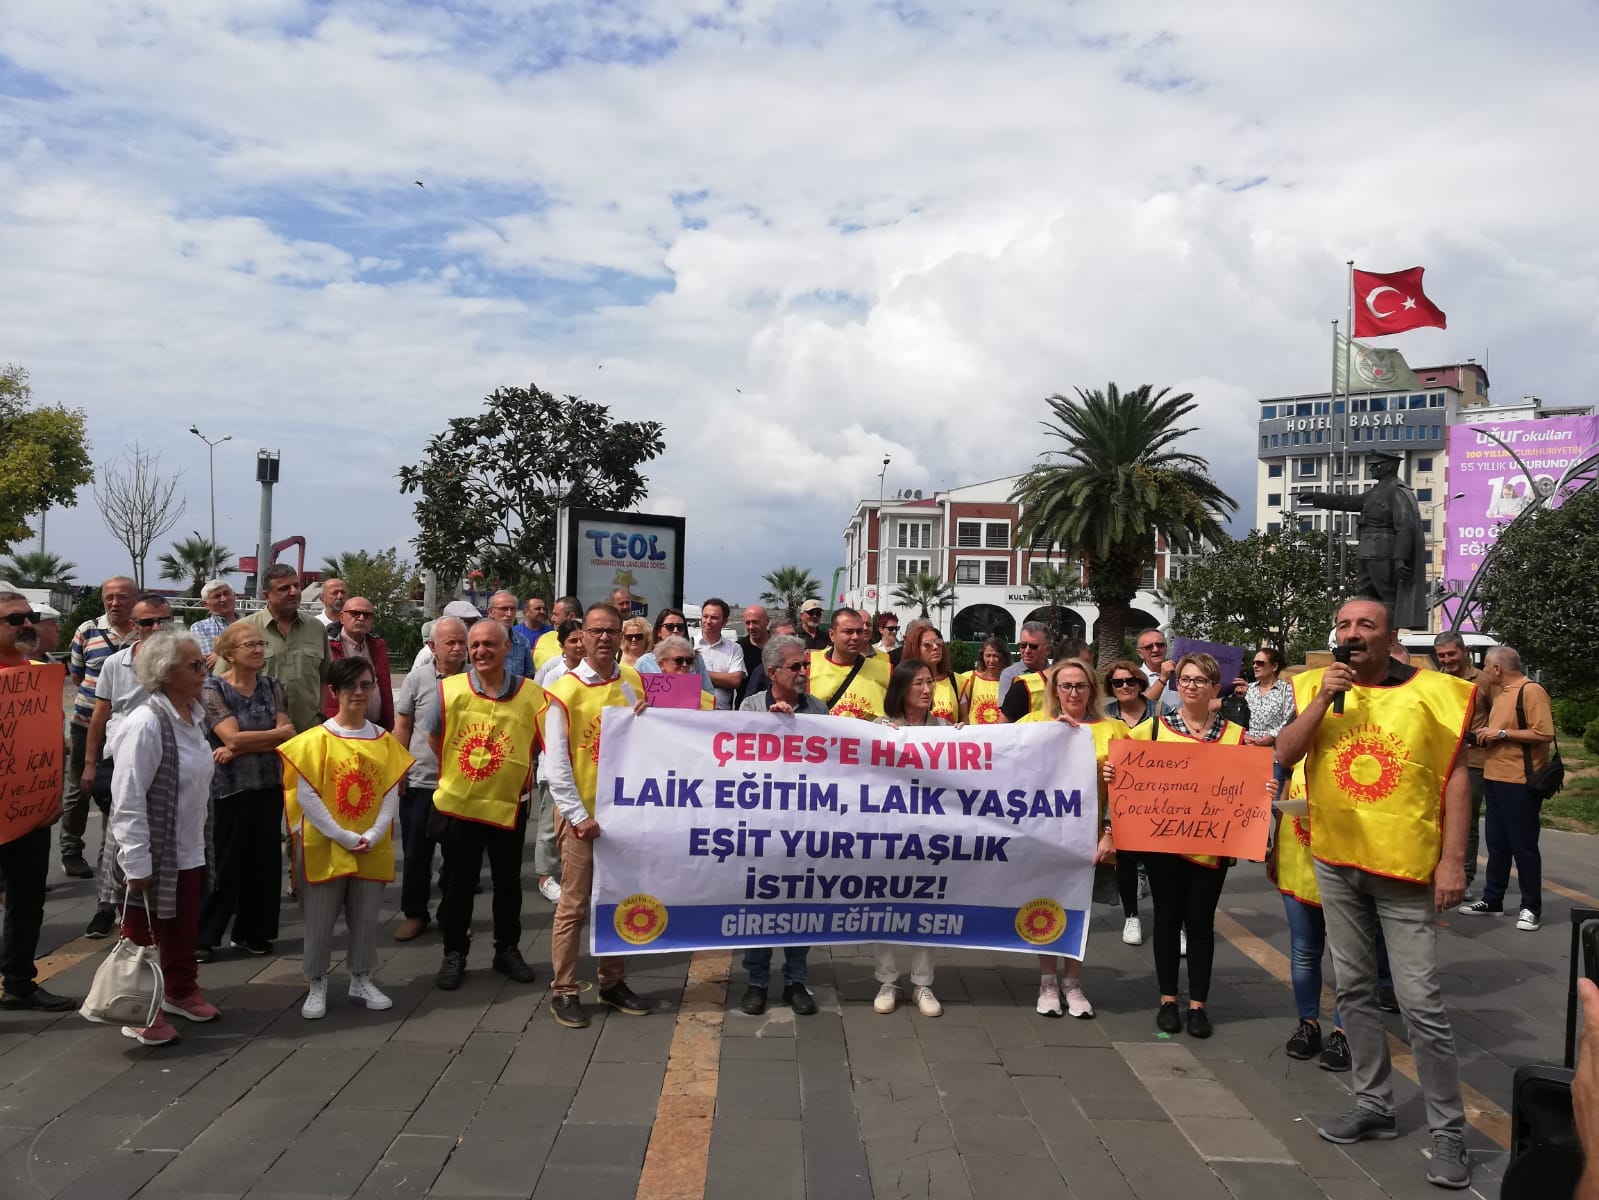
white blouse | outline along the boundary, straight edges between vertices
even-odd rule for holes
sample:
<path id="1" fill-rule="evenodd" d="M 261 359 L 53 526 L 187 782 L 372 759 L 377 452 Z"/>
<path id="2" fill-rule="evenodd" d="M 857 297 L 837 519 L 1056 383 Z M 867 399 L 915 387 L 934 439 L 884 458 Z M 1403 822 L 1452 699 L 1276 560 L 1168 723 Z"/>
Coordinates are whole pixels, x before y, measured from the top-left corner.
<path id="1" fill-rule="evenodd" d="M 163 755 L 160 717 L 149 705 L 140 705 L 121 720 L 109 752 L 115 764 L 111 788 L 112 802 L 108 822 L 118 848 L 118 862 L 127 879 L 141 879 L 153 876 L 147 801 L 147 794 Z M 185 722 L 164 694 L 153 697 L 172 722 L 177 749 L 178 804 L 176 825 L 177 867 L 180 871 L 206 865 L 205 827 L 209 812 L 211 779 L 214 769 L 212 750 L 204 734 L 204 708 L 196 701 L 190 707 L 191 722 Z"/>

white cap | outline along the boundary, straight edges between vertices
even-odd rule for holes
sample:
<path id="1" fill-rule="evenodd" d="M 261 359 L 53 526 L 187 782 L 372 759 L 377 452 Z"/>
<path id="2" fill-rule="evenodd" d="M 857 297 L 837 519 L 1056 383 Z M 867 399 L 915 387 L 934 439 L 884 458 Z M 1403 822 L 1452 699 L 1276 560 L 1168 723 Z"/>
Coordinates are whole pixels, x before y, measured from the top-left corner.
<path id="1" fill-rule="evenodd" d="M 39 621 L 48 620 L 60 620 L 61 614 L 49 604 L 39 604 L 34 606 L 34 611 Z"/>
<path id="2" fill-rule="evenodd" d="M 470 602 L 463 600 L 455 600 L 446 604 L 441 615 L 468 621 L 474 621 L 482 618 L 483 614 Z"/>

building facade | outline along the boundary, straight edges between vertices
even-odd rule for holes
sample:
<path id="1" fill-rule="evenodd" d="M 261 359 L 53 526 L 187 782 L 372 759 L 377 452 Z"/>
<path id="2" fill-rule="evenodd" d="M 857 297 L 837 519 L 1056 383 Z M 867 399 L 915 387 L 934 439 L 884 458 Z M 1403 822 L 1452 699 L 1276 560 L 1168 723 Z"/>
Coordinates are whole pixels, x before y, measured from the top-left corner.
<path id="1" fill-rule="evenodd" d="M 1045 565 L 1082 576 L 1082 565 L 1051 548 L 1032 549 L 1018 542 L 1016 532 L 1023 513 L 1010 496 L 1021 476 L 1012 476 L 956 488 L 923 498 L 860 501 L 844 531 L 845 566 L 835 603 L 876 612 L 893 611 L 906 621 L 918 610 L 892 599 L 898 585 L 921 573 L 954 585 L 954 604 L 931 615 L 946 636 L 972 641 L 993 634 L 1014 642 L 1019 626 L 1027 620 L 1049 620 L 1051 606 L 1030 586 L 1036 572 Z M 1179 563 L 1160 546 L 1153 566 L 1147 568 L 1129 620 L 1128 631 L 1166 623 L 1169 611 L 1157 591 Z M 1060 623 L 1065 635 L 1092 638 L 1098 623 L 1098 607 L 1086 600 L 1061 605 Z"/>

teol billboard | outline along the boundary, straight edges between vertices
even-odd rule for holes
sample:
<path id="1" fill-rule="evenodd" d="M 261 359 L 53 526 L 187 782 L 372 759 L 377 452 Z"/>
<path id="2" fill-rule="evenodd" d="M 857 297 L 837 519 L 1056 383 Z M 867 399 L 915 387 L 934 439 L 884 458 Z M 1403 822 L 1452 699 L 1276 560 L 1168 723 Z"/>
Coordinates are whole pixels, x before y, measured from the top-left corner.
<path id="1" fill-rule="evenodd" d="M 585 605 L 603 601 L 616 586 L 626 587 L 633 599 L 632 615 L 652 617 L 665 607 L 682 608 L 684 580 L 683 546 L 686 525 L 683 517 L 586 509 L 562 509 L 558 515 L 556 579 L 563 594 L 576 595 Z"/>

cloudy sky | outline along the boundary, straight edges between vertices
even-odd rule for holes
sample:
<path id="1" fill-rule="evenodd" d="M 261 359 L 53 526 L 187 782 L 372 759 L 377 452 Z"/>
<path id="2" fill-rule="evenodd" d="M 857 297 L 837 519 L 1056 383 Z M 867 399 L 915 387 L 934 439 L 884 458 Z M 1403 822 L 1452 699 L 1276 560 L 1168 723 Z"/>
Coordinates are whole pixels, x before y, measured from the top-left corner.
<path id="1" fill-rule="evenodd" d="M 206 450 L 186 428 L 235 439 L 217 450 L 218 537 L 238 553 L 254 548 L 257 446 L 283 452 L 275 534 L 304 533 L 313 555 L 409 543 L 416 530 L 393 476 L 451 416 L 473 412 L 495 386 L 532 383 L 666 423 L 667 454 L 651 466 L 651 508 L 688 517 L 690 594 L 753 598 L 764 570 L 797 561 L 825 579 L 842 557 L 841 528 L 890 453 L 887 488 L 939 489 L 1025 470 L 1038 450 L 1044 395 L 1113 381 L 1193 391 L 1200 404 L 1192 441 L 1249 515 L 1253 510 L 1253 399 L 1327 385 L 1329 321 L 1343 314 L 1345 258 L 1374 271 L 1421 265 L 1450 326 L 1395 339 L 1413 366 L 1487 354 L 1496 399 L 1592 400 L 1599 304 L 1591 118 L 1599 108 L 1595 13 L 1584 3 L 1245 4 L 759 0 L 453 0 L 448 4 L 255 0 L 55 0 L 8 5 L 0 40 L 0 359 L 27 367 L 38 399 L 84 407 L 98 462 L 138 439 L 183 471 L 190 506 L 177 531 L 207 530 Z M 49 547 L 96 575 L 127 566 L 88 497 L 49 519 Z"/>

